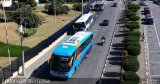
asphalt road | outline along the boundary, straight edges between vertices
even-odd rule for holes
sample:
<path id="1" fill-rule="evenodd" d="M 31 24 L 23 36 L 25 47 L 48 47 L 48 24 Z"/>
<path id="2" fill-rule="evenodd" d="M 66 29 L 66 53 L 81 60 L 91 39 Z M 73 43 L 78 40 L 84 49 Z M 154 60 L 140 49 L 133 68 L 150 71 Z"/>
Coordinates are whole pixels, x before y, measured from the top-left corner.
<path id="1" fill-rule="evenodd" d="M 31 74 L 28 74 L 28 76 L 30 75 L 30 78 L 45 79 L 47 79 L 51 81 L 51 83 L 56 84 L 91 84 L 95 84 L 99 82 L 99 79 L 101 75 L 104 65 L 107 54 L 109 49 L 112 36 L 116 22 L 117 17 L 119 10 L 119 8 L 121 0 L 117 0 L 116 2 L 118 3 L 117 7 L 112 7 L 110 6 L 114 3 L 112 1 L 108 1 L 106 4 L 105 9 L 102 11 L 97 12 L 94 19 L 94 23 L 90 30 L 94 32 L 94 36 L 93 38 L 94 44 L 92 50 L 88 56 L 87 59 L 84 60 L 75 73 L 72 77 L 71 79 L 67 80 L 61 80 L 55 79 L 49 76 L 49 65 L 45 62 L 40 66 L 39 67 L 36 65 L 35 67 L 34 64 L 29 68 L 28 67 L 28 71 L 29 71 L 36 67 L 38 67 L 39 68 L 35 69 Z M 52 50 L 51 50 L 47 52 L 43 58 L 39 59 L 39 63 L 44 61 L 45 60 L 49 59 L 48 58 L 51 54 Z M 99 26 L 99 22 L 100 24 L 101 22 L 106 19 L 110 20 L 109 21 L 109 25 L 107 26 Z M 100 41 L 101 43 L 101 37 L 104 36 L 105 36 L 106 40 L 106 42 L 104 46 L 99 45 Z M 27 74 L 27 69 L 26 72 Z"/>
<path id="2" fill-rule="evenodd" d="M 148 51 L 149 57 L 150 70 L 149 74 L 150 72 L 150 77 L 153 78 L 160 78 L 160 70 L 159 72 L 160 68 L 160 35 L 159 31 L 160 33 L 160 27 L 159 29 L 160 25 L 159 23 L 160 21 L 160 9 L 158 5 L 155 4 L 154 5 L 152 1 L 148 1 L 150 9 L 151 9 L 152 14 L 154 18 L 154 25 L 147 25 L 146 28 L 147 37 L 148 47 L 149 53 Z"/>

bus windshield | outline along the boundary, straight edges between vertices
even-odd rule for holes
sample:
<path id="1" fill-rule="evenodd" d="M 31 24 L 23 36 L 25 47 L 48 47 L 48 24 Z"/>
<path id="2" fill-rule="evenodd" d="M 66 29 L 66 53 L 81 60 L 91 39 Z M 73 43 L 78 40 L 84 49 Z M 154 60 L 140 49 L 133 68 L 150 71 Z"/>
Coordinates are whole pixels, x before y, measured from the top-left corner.
<path id="1" fill-rule="evenodd" d="M 78 22 L 80 23 L 75 23 L 74 26 L 75 29 L 82 29 L 80 28 L 84 29 L 85 27 L 85 26 L 84 22 Z"/>
<path id="2" fill-rule="evenodd" d="M 52 57 L 51 62 L 50 66 L 53 71 L 58 72 L 67 72 L 71 70 L 69 69 L 73 66 L 72 65 L 71 63 L 70 65 L 71 57 L 68 56 L 68 57 L 59 56 L 55 55 L 53 56 L 52 54 L 53 58 Z"/>

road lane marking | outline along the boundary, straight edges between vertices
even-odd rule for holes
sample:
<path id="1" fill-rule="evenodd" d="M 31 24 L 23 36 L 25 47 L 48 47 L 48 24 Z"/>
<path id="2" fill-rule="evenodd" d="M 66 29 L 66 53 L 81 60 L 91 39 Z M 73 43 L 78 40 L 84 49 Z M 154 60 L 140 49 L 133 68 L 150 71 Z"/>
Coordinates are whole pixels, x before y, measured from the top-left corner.
<path id="1" fill-rule="evenodd" d="M 148 39 L 146 38 L 148 36 L 147 33 L 147 29 L 145 24 L 144 26 L 144 35 L 147 36 L 145 37 L 146 41 L 147 42 L 145 42 L 147 46 L 146 45 L 147 49 L 146 47 L 147 52 L 146 53 L 146 57 L 149 58 L 145 61 L 149 63 L 148 64 L 146 67 L 148 67 L 147 73 L 149 74 L 147 75 L 150 79 L 151 78 L 150 75 L 150 70 L 149 57 L 149 49 L 148 45 L 149 47 L 148 43 Z"/>
<path id="2" fill-rule="evenodd" d="M 160 63 L 160 62 L 156 61 L 151 61 L 149 62 L 156 63 Z"/>
<path id="3" fill-rule="evenodd" d="M 154 22 L 154 27 L 156 32 L 157 40 L 158 38 L 159 48 L 160 46 L 160 41 L 158 36 L 157 29 L 155 25 L 155 24 Z"/>

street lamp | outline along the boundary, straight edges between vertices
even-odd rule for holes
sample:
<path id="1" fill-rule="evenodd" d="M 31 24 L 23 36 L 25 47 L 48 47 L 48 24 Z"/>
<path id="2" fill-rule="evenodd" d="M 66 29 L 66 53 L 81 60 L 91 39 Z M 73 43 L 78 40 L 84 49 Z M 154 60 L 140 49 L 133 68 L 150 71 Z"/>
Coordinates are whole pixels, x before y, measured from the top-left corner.
<path id="1" fill-rule="evenodd" d="M 83 14 L 83 0 L 82 1 L 82 16 Z"/>
<path id="2" fill-rule="evenodd" d="M 4 14 L 5 26 L 6 35 L 6 39 L 7 43 L 6 41 L 7 45 L 7 48 L 9 60 L 10 70 L 11 72 L 11 59 L 9 46 L 8 35 L 8 30 L 6 22 L 6 18 L 5 7 L 10 7 L 12 5 L 12 1 L 11 0 L 5 1 L 6 0 L 2 1 L 1 2 Z"/>
<path id="3" fill-rule="evenodd" d="M 54 27 L 56 27 L 56 1 L 54 0 Z"/>
<path id="4" fill-rule="evenodd" d="M 18 30 L 20 34 L 20 38 L 21 44 L 20 42 L 21 46 L 21 50 L 22 62 L 22 74 L 20 75 L 24 76 L 25 72 L 24 61 L 24 55 L 23 42 L 23 37 L 24 33 L 22 23 L 21 9 L 19 6 L 18 1 L 15 2 L 18 4 L 19 12 L 18 10 L 19 14 L 19 25 Z"/>

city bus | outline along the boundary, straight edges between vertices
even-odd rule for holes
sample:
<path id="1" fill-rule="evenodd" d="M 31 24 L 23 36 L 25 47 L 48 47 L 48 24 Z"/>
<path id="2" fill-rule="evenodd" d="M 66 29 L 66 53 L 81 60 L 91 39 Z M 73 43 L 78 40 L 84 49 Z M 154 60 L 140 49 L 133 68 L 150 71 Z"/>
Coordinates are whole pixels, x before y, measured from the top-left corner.
<path id="1" fill-rule="evenodd" d="M 81 63 L 86 57 L 87 54 L 91 51 L 93 43 L 92 39 L 93 37 L 93 32 L 87 31 L 80 31 L 76 33 L 75 34 L 65 41 L 56 46 L 55 49 L 54 49 L 50 59 L 49 58 L 48 62 L 50 66 L 50 73 L 51 77 L 66 79 L 69 79 L 74 73 L 77 69 L 78 67 Z"/>
<path id="2" fill-rule="evenodd" d="M 73 27 L 76 33 L 78 31 L 87 30 L 85 31 L 89 30 L 89 29 L 93 23 L 93 14 L 92 13 L 88 13 L 83 15 L 74 23 Z"/>

